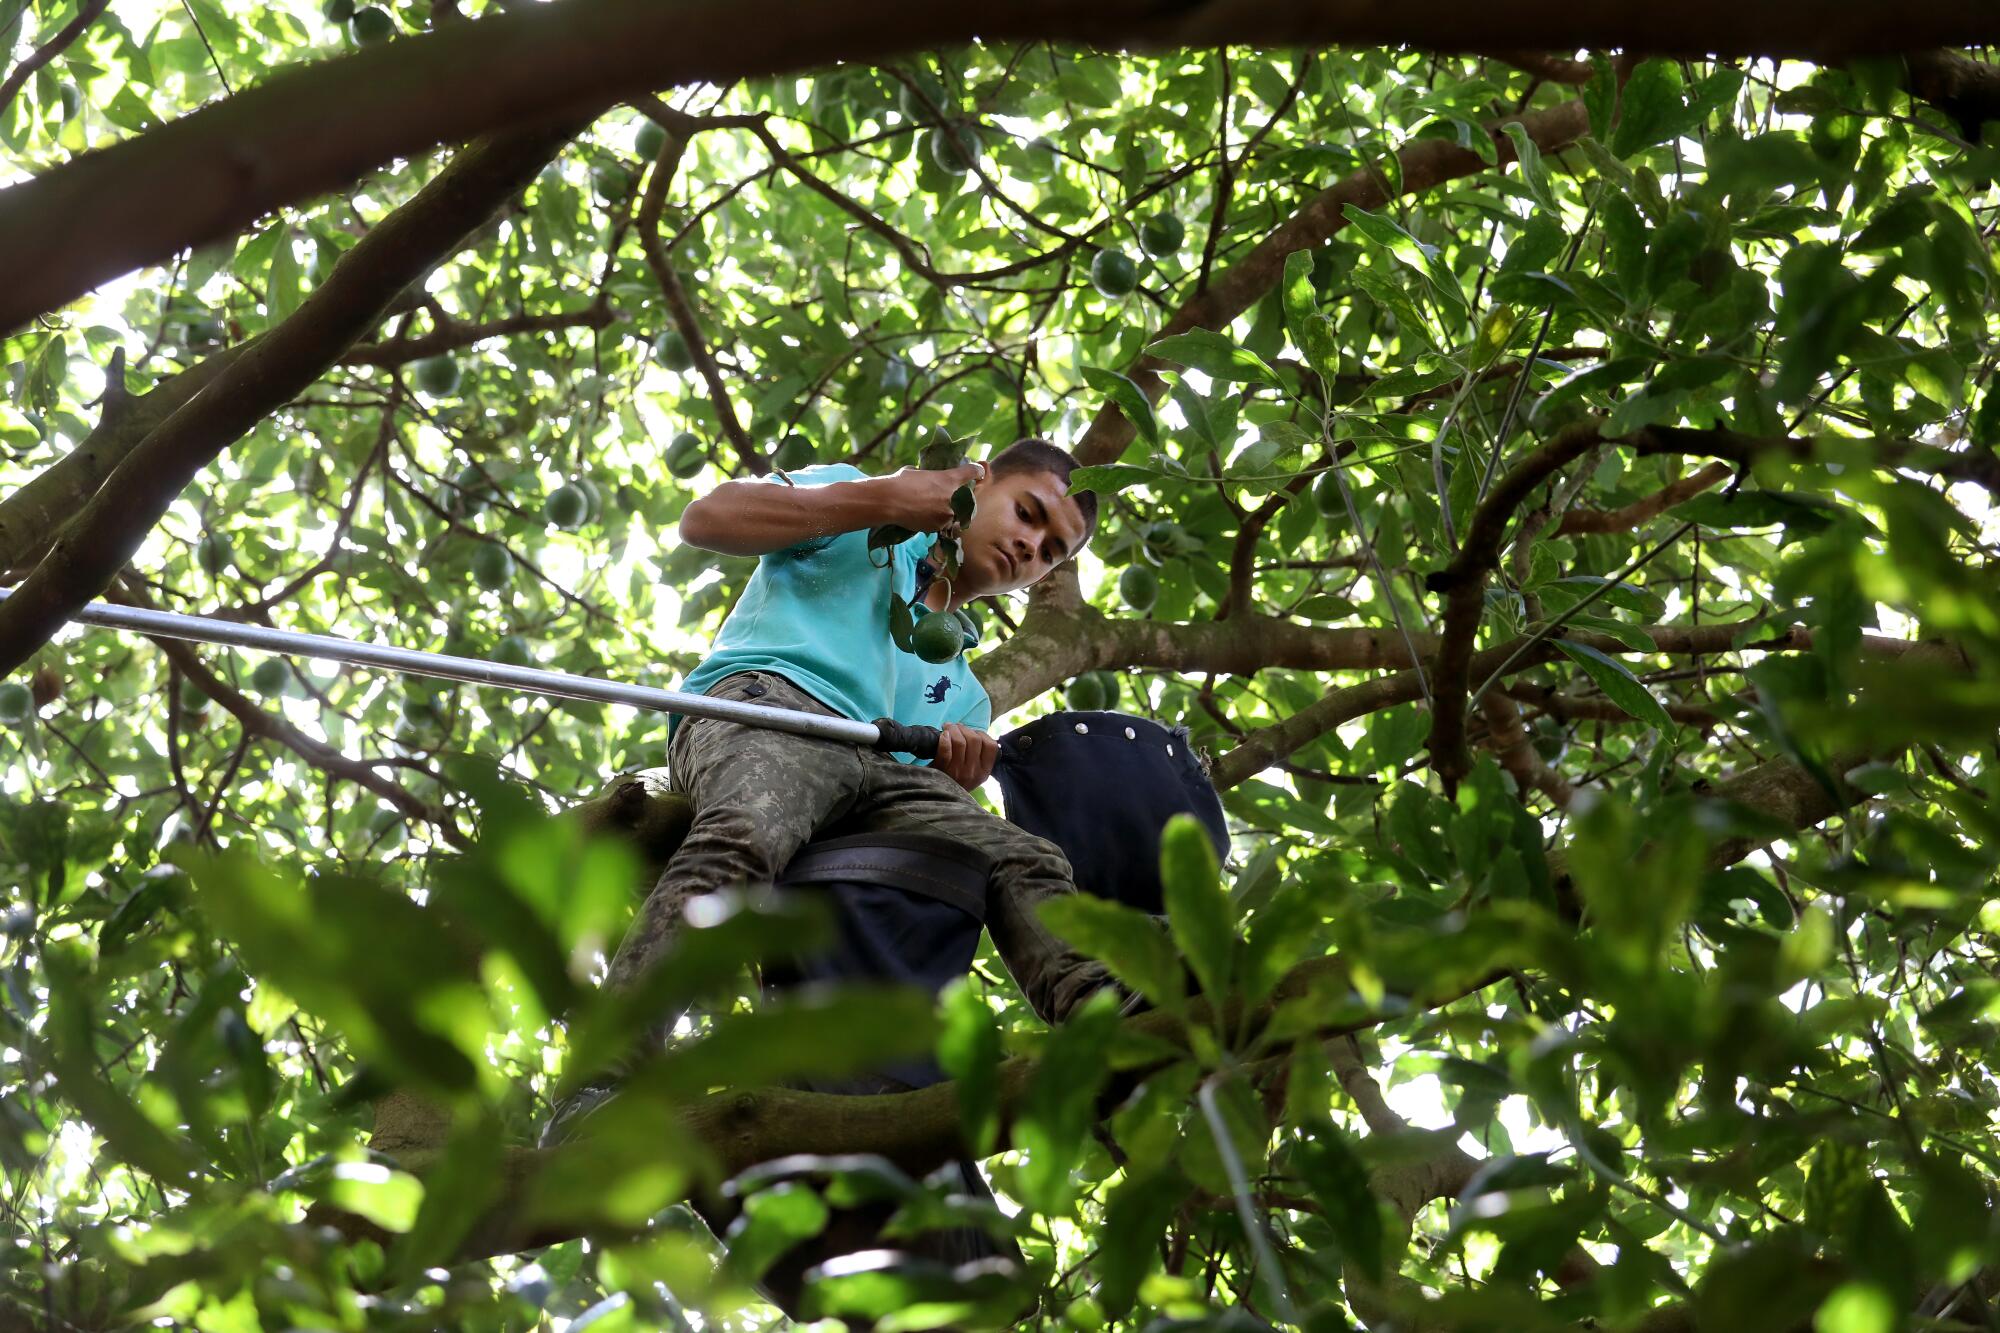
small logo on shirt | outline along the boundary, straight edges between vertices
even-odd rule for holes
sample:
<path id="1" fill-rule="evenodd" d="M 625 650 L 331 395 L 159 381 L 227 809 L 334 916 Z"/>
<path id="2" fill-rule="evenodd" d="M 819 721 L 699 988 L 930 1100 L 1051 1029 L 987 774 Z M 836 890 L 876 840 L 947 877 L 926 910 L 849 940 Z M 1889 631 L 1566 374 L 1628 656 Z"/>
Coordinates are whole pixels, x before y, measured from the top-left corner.
<path id="1" fill-rule="evenodd" d="M 928 703 L 935 704 L 941 703 L 954 682 L 947 676 L 942 676 L 925 690 L 925 698 Z"/>

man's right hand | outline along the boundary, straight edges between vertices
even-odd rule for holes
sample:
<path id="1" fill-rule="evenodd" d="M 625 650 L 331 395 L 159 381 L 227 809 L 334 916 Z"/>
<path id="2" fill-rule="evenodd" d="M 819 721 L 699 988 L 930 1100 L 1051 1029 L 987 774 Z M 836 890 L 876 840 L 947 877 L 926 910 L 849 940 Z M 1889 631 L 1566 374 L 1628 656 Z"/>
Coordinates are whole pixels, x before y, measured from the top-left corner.
<path id="1" fill-rule="evenodd" d="M 880 501 L 878 522 L 903 527 L 918 533 L 940 532 L 956 522 L 950 499 L 960 487 L 985 479 L 985 464 L 969 462 L 950 469 L 932 470 L 909 467 L 871 481 L 869 485 L 878 491 Z"/>

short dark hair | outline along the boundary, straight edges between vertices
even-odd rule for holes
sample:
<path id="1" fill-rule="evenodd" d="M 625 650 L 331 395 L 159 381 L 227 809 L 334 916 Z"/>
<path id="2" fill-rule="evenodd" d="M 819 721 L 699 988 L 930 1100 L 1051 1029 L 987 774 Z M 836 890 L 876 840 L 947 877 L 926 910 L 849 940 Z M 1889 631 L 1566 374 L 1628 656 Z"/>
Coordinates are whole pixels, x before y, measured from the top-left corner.
<path id="1" fill-rule="evenodd" d="M 1080 464 L 1068 451 L 1044 439 L 1030 437 L 1020 439 L 1005 447 L 987 462 L 988 477 L 997 479 L 1008 475 L 1038 471 L 1052 473 L 1067 486 L 1070 476 Z M 1077 505 L 1086 525 L 1085 542 L 1094 534 L 1098 516 L 1098 495 L 1094 492 L 1085 491 L 1069 496 Z"/>

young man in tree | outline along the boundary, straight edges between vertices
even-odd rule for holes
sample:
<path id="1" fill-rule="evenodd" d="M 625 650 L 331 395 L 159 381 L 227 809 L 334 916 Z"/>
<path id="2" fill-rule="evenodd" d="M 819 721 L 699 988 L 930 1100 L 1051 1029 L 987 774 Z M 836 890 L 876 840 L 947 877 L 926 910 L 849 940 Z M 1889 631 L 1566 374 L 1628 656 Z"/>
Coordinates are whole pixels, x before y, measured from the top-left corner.
<path id="1" fill-rule="evenodd" d="M 683 541 L 719 553 L 760 558 L 741 599 L 725 620 L 710 655 L 680 687 L 718 697 L 871 721 L 883 717 L 942 729 L 934 763 L 710 719 L 675 719 L 670 723 L 669 782 L 695 807 L 692 828 L 651 891 L 610 966 L 609 986 L 630 988 L 663 953 L 690 899 L 739 884 L 769 884 L 814 834 L 837 822 L 863 820 L 874 830 L 940 834 L 983 852 L 994 862 L 987 929 L 1026 998 L 1045 1021 L 1059 1022 L 1081 998 L 1110 980 L 1103 968 L 1070 950 L 1039 922 L 1037 904 L 1075 889 L 1062 850 L 983 810 L 969 794 L 988 778 L 997 756 L 988 697 L 962 656 L 935 665 L 897 647 L 889 630 L 891 597 L 909 601 L 936 560 L 937 533 L 953 530 L 952 495 L 971 484 L 977 508 L 964 528 L 958 578 L 931 580 L 922 605 L 947 612 L 979 596 L 1027 588 L 1076 555 L 1095 528 L 1096 496 L 1066 493 L 1074 458 L 1048 442 L 1025 438 L 985 463 L 872 477 L 845 463 L 813 467 L 767 479 L 729 481 L 686 507 L 679 525 Z M 558 1104 L 543 1141 L 560 1140 L 615 1087 L 616 1069 Z M 868 549 L 869 532 L 886 524 L 923 534 L 881 551 Z M 662 1015 L 650 1039 L 662 1043 L 675 1015 Z"/>

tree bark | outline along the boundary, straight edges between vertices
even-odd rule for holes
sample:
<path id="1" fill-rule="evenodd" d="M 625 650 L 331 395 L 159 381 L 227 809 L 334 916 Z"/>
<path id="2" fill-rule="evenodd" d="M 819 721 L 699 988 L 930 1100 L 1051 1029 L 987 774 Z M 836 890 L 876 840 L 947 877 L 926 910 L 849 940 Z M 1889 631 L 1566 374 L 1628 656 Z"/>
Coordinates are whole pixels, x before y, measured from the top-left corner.
<path id="1" fill-rule="evenodd" d="M 1620 49 L 1632 54 L 1790 56 L 1821 60 L 1990 42 L 2000 36 L 2000 16 L 1979 0 L 1916 0 L 1890 7 L 1873 0 L 1772 0 L 1759 6 L 1697 0 L 1670 7 L 1446 0 L 1428 7 L 1293 0 L 1233 0 L 1190 7 L 1147 0 L 1022 0 L 1003 6 L 956 7 L 906 0 L 831 5 L 818 0 L 591 1 L 554 6 L 533 6 L 281 73 L 253 89 L 0 193 L 0 332 L 64 304 L 114 276 L 240 229 L 265 211 L 337 188 L 385 162 L 509 127 L 596 114 L 618 102 L 673 85 L 790 72 L 841 61 L 867 62 L 963 42 L 1057 40 L 1116 47 L 1402 45 L 1462 51 Z"/>

